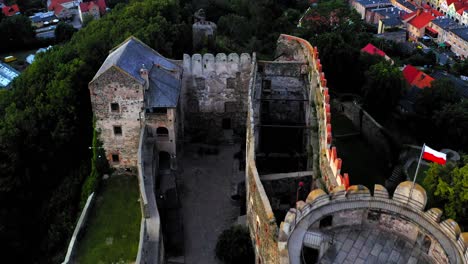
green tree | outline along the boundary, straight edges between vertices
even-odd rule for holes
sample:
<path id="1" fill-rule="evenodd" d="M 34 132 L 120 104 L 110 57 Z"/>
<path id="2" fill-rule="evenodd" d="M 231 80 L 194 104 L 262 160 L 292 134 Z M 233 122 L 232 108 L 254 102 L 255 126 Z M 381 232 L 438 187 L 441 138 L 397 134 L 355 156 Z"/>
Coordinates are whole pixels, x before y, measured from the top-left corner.
<path id="1" fill-rule="evenodd" d="M 437 137 L 441 144 L 446 146 L 457 150 L 468 151 L 468 103 L 467 99 L 462 101 L 454 104 L 448 104 L 443 107 L 440 111 L 436 111 L 431 121 L 435 124 Z"/>
<path id="2" fill-rule="evenodd" d="M 224 230 L 218 239 L 215 249 L 217 258 L 224 262 L 226 264 L 236 264 L 241 263 L 246 264 L 255 263 L 255 257 L 248 229 L 244 227 L 239 225 L 235 225 L 228 229 Z"/>
<path id="3" fill-rule="evenodd" d="M 429 169 L 423 182 L 423 186 L 428 194 L 430 206 L 438 207 L 444 209 L 444 217 L 451 218 L 461 223 L 468 224 L 468 160 L 468 156 L 466 155 L 462 157 L 462 161 L 457 164 L 453 162 L 447 162 L 446 165 L 440 165 L 436 163 L 431 164 Z"/>
<path id="4" fill-rule="evenodd" d="M 60 22 L 55 29 L 55 37 L 58 42 L 65 42 L 71 39 L 71 38 L 76 31 L 76 29 L 71 25 L 67 23 L 61 22 Z"/>
<path id="5" fill-rule="evenodd" d="M 1 20 L 0 25 L 0 31 L 2 34 L 2 41 L 0 41 L 0 50 L 8 50 L 21 48 L 25 47 L 35 40 L 35 32 L 30 20 L 27 16 L 21 15 L 14 15 L 16 16 L 7 17 Z"/>
<path id="6" fill-rule="evenodd" d="M 468 76 L 468 59 L 466 59 L 460 62 L 457 62 L 452 65 L 451 72 L 457 75 L 461 75 Z"/>
<path id="7" fill-rule="evenodd" d="M 432 82 L 430 88 L 423 89 L 418 95 L 417 99 L 415 103 L 415 111 L 419 114 L 423 115 L 427 117 L 431 117 L 434 112 L 441 110 L 444 106 L 448 104 L 452 104 L 460 101 L 460 96 L 458 92 L 455 88 L 451 80 L 447 79 L 437 79 Z"/>
<path id="8" fill-rule="evenodd" d="M 396 67 L 391 65 L 386 61 L 384 62 L 380 62 L 370 67 L 368 71 L 365 73 L 366 81 L 362 89 L 364 100 L 364 106 L 374 117 L 383 118 L 393 111 L 403 92 L 404 86 L 402 75 L 400 70 Z"/>

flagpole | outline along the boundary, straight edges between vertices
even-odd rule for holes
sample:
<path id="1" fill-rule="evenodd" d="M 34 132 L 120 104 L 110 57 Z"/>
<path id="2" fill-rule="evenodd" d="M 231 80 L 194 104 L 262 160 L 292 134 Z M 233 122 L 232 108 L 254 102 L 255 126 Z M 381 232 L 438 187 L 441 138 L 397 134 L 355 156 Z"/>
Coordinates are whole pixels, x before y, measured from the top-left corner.
<path id="1" fill-rule="evenodd" d="M 409 201 L 410 197 L 411 199 L 412 192 L 414 188 L 416 179 L 418 174 L 419 169 L 422 156 L 424 152 L 425 147 L 425 143 L 424 143 L 421 151 L 417 166 L 415 174 L 413 180 L 412 186 L 410 190 L 408 201 Z"/>

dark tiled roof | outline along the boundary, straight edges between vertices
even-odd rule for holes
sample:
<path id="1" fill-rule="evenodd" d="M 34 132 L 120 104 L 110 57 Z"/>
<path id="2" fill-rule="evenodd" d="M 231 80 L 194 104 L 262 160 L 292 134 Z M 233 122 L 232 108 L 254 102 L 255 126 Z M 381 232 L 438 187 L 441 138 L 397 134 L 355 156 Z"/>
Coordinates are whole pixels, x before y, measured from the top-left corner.
<path id="1" fill-rule="evenodd" d="M 181 82 L 181 71 L 170 71 L 162 67 L 158 67 L 158 65 L 154 65 L 150 72 L 149 77 L 150 81 L 149 85 L 149 89 L 145 96 L 146 108 L 159 107 L 176 107 L 177 105 L 180 92 Z"/>
<path id="2" fill-rule="evenodd" d="M 110 68 L 115 66 L 126 72 L 142 85 L 146 82 L 140 75 L 140 71 L 144 65 L 145 68 L 150 69 L 149 76 L 149 89 L 145 93 L 145 107 L 149 108 L 156 107 L 176 107 L 177 105 L 180 92 L 182 68 L 167 59 L 134 37 L 131 37 L 111 52 L 94 77 L 93 80 L 98 77 Z"/>
<path id="3" fill-rule="evenodd" d="M 153 64 L 158 64 L 167 69 L 176 71 L 180 71 L 180 67 L 171 62 L 142 42 L 134 37 L 130 37 L 119 46 L 112 51 L 111 52 L 94 77 L 93 80 L 95 79 L 107 70 L 113 66 L 119 67 L 133 77 L 142 84 L 144 83 L 144 79 L 140 75 L 140 70 L 144 64 L 147 68 L 151 68 Z"/>
<path id="4" fill-rule="evenodd" d="M 364 6 L 379 6 L 383 7 L 386 6 L 390 6 L 391 4 L 389 0 L 357 0 L 357 2 Z"/>
<path id="5" fill-rule="evenodd" d="M 458 28 L 450 30 L 454 33 L 454 34 L 461 38 L 465 41 L 468 41 L 468 28 L 466 27 L 461 27 L 463 28 Z"/>
<path id="6" fill-rule="evenodd" d="M 383 24 L 387 27 L 393 27 L 398 26 L 403 24 L 400 18 L 396 17 L 389 17 L 391 18 L 386 18 L 381 20 Z"/>
<path id="7" fill-rule="evenodd" d="M 431 22 L 436 25 L 444 29 L 461 28 L 459 27 L 463 27 L 457 23 L 453 20 L 449 18 L 443 17 L 438 17 L 431 21 Z"/>

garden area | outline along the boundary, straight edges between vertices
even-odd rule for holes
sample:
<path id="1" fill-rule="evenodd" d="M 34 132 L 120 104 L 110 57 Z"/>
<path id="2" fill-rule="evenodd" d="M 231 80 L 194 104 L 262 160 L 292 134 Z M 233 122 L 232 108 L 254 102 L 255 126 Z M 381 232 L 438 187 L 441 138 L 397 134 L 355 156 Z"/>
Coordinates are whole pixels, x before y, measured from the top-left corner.
<path id="1" fill-rule="evenodd" d="M 81 264 L 92 263 L 133 263 L 136 258 L 138 248 L 141 217 L 140 205 L 139 200 L 138 182 L 136 177 L 123 175 L 125 176 L 114 176 L 102 181 L 100 191 L 96 198 L 95 203 L 88 220 L 87 228 L 82 238 L 78 243 L 76 258 L 76 262 Z"/>

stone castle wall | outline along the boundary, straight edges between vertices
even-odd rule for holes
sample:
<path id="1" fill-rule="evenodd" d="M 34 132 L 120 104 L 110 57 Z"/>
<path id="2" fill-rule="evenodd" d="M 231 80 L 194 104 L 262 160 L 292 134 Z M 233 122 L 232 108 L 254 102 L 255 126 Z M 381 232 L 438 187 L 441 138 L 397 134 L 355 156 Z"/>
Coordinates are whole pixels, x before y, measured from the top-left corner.
<path id="1" fill-rule="evenodd" d="M 183 65 L 184 70 L 183 79 L 183 85 L 181 99 L 184 124 L 184 134 L 193 137 L 198 134 L 202 134 L 207 135 L 212 138 L 218 138 L 222 135 L 223 125 L 227 129 L 231 128 L 238 134 L 245 135 L 245 125 L 247 113 L 247 102 L 246 102 L 251 66 L 251 57 L 248 53 L 239 55 L 234 53 L 227 55 L 223 53 L 215 55 L 207 53 L 203 55 L 197 53 L 191 56 L 184 54 Z"/>
<path id="2" fill-rule="evenodd" d="M 246 199 L 247 203 L 247 223 L 249 227 L 251 236 L 255 250 L 256 258 L 256 263 L 279 263 L 279 257 L 277 243 L 277 239 L 278 227 L 268 197 L 262 184 L 259 176 L 255 161 L 255 150 L 256 142 L 255 131 L 254 108 L 253 99 L 256 80 L 257 67 L 254 55 L 253 60 L 253 66 L 251 71 L 250 86 L 248 98 L 248 104 L 249 108 L 247 120 L 246 151 L 246 189 L 247 195 Z"/>
<path id="3" fill-rule="evenodd" d="M 434 208 L 424 211 L 427 199 L 425 190 L 416 183 L 413 189 L 412 182 L 403 182 L 397 188 L 392 198 L 390 198 L 387 190 L 381 185 L 375 185 L 374 196 L 365 186 L 350 186 L 347 190 L 342 186 L 337 186 L 329 195 L 320 189 L 313 190 L 308 196 L 306 201 L 299 202 L 297 208 L 291 208 L 280 227 L 279 240 L 279 245 L 282 264 L 295 263 L 300 263 L 300 252 L 302 248 L 302 236 L 311 228 L 319 228 L 320 221 L 326 217 L 332 218 L 329 228 L 344 226 L 358 226 L 366 228 L 381 228 L 398 235 L 415 244 L 420 248 L 436 263 L 468 263 L 468 233 L 462 233 L 457 223 L 450 218 L 441 222 L 442 210 Z"/>
<path id="4" fill-rule="evenodd" d="M 327 86 L 327 81 L 321 65 L 317 48 L 311 46 L 309 42 L 297 37 L 282 34 L 278 42 L 280 49 L 284 50 L 290 53 L 295 54 L 295 58 L 302 54 L 303 60 L 304 58 L 308 65 L 309 96 L 310 100 L 315 102 L 315 109 L 316 117 L 309 116 L 309 118 L 316 118 L 318 126 L 317 130 L 318 136 L 318 150 L 319 156 L 318 158 L 321 175 L 326 184 L 328 189 L 330 190 L 339 185 L 349 186 L 349 174 L 341 172 L 342 160 L 339 156 L 337 148 L 332 146 L 332 132 L 331 117 L 330 98 Z"/>
<path id="5" fill-rule="evenodd" d="M 96 118 L 96 127 L 100 133 L 100 139 L 103 143 L 103 147 L 106 151 L 106 157 L 112 167 L 119 169 L 123 169 L 132 167 L 135 168 L 137 164 L 137 157 L 140 129 L 140 119 L 143 114 L 142 110 L 143 102 L 143 89 L 142 85 L 116 67 L 112 67 L 97 78 L 89 83 L 89 87 L 93 112 Z M 122 135 L 114 135 L 114 126 L 120 126 L 122 130 Z M 111 103 L 119 103 L 119 111 L 111 111 Z M 119 162 L 113 162 L 112 155 L 119 155 Z"/>

